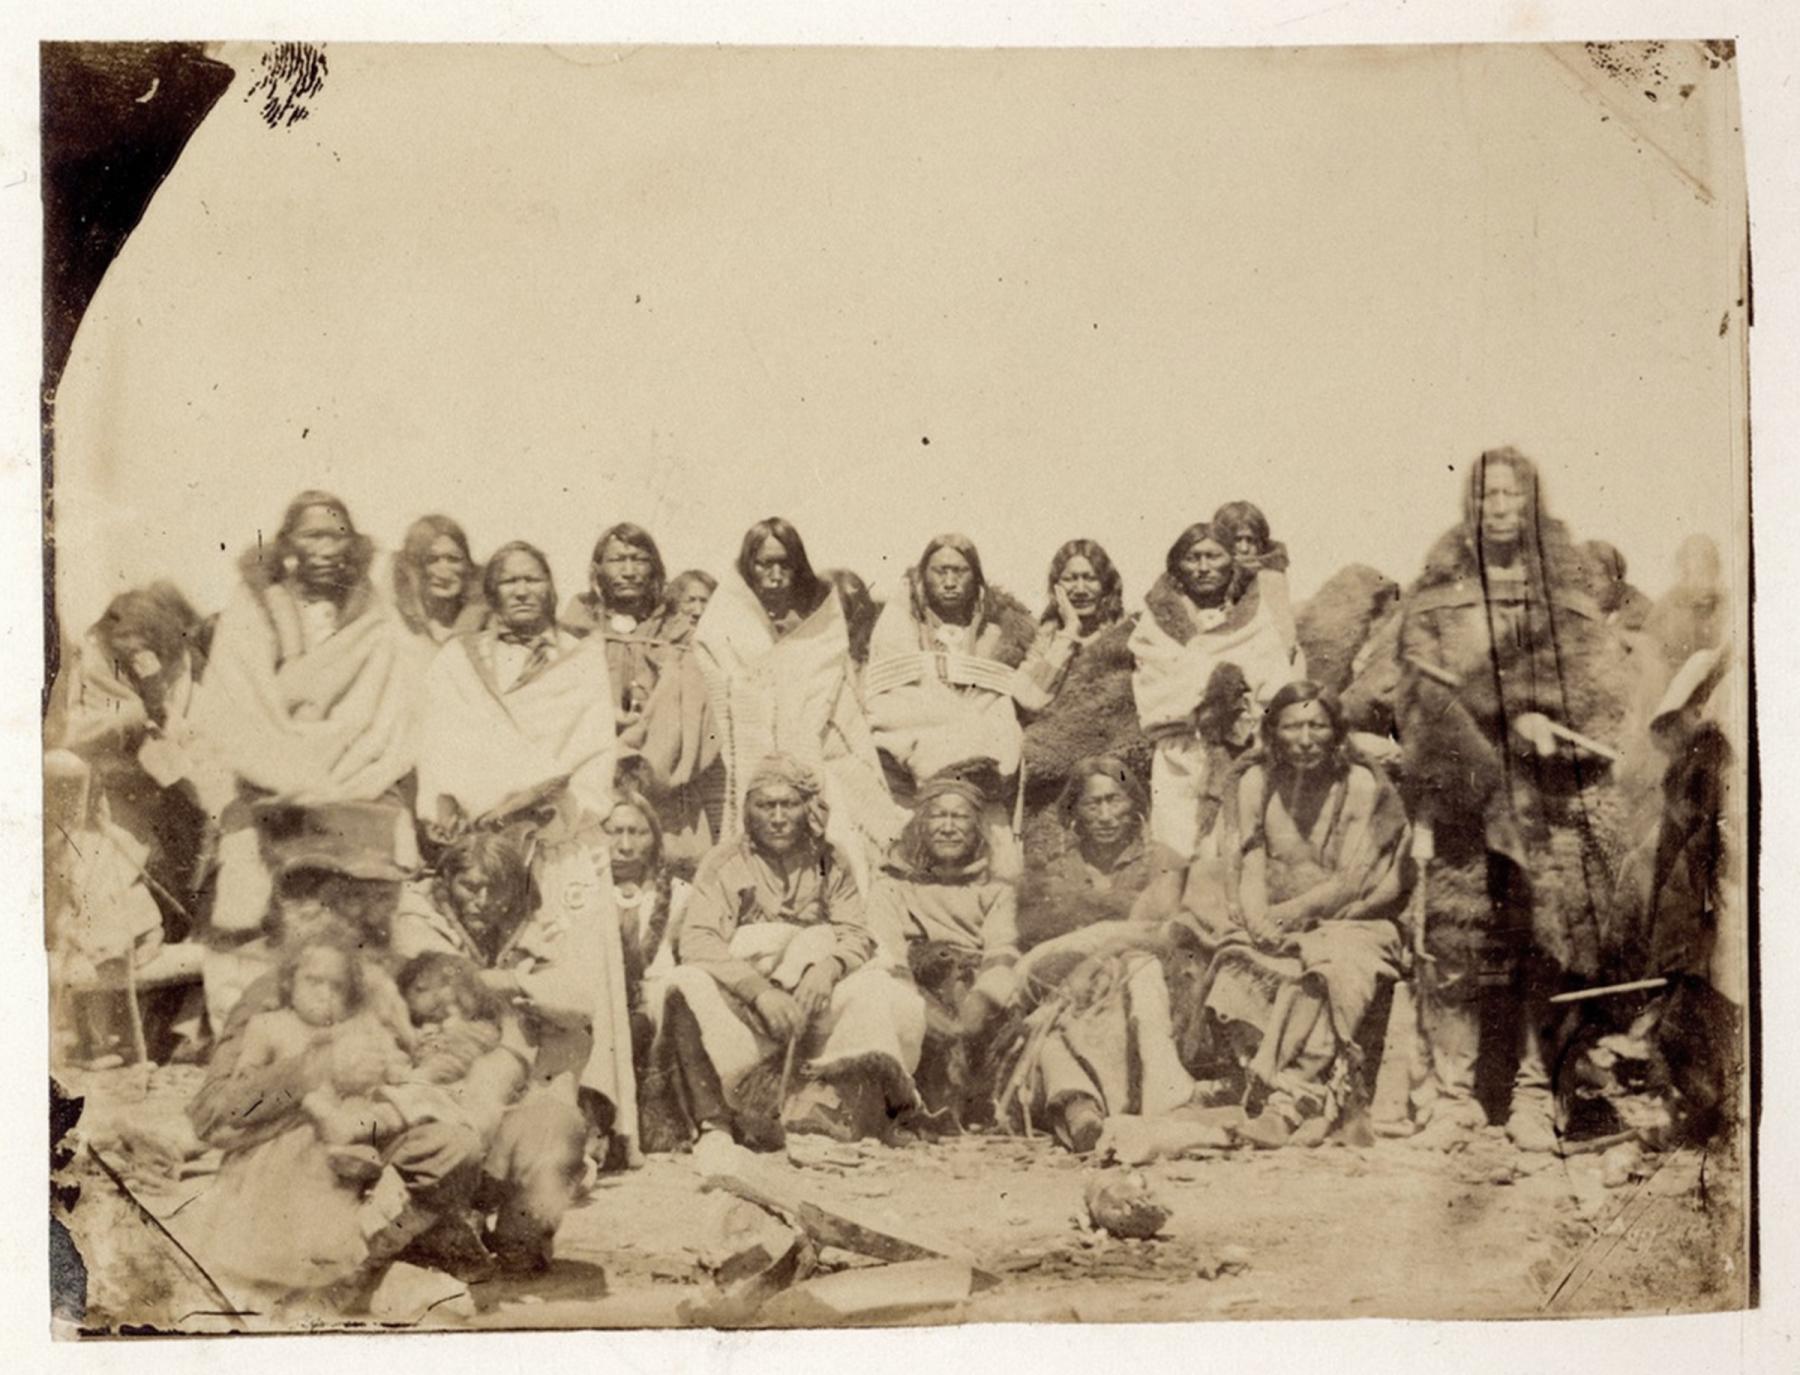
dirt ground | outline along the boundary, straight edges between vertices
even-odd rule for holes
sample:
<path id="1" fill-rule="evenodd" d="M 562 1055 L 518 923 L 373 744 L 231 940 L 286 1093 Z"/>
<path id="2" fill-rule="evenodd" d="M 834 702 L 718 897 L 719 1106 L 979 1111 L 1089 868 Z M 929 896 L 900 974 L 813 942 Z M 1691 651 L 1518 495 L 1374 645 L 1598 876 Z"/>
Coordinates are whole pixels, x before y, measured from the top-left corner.
<path id="1" fill-rule="evenodd" d="M 796 1138 L 787 1159 L 765 1159 L 794 1192 L 825 1208 L 970 1262 L 994 1279 L 962 1302 L 911 1314 L 908 1321 L 1141 1321 L 1347 1317 L 1519 1317 L 1712 1311 L 1742 1306 L 1747 1292 L 1740 1167 L 1729 1152 L 1686 1150 L 1645 1157 L 1642 1177 L 1606 1188 L 1598 1155 L 1521 1156 L 1494 1129 L 1452 1155 L 1393 1140 L 1374 1145 L 1219 1151 L 1140 1167 L 1171 1215 L 1157 1239 L 1116 1241 L 1085 1226 L 1084 1188 L 1104 1166 L 1069 1156 L 1044 1139 L 981 1136 L 897 1148 Z M 183 1231 L 182 1205 L 208 1183 L 204 1172 L 176 1182 L 177 1169 L 132 1147 L 120 1124 L 175 1137 L 198 1071 L 175 1068 L 85 1075 L 67 1086 L 87 1099 L 61 1177 L 81 1191 L 66 1220 L 86 1267 L 84 1311 L 65 1294 L 60 1307 L 69 1328 L 225 1330 L 257 1323 L 228 1317 L 203 1277 L 207 1239 Z M 652 1156 L 643 1168 L 601 1178 L 565 1221 L 548 1274 L 490 1281 L 423 1320 L 437 1326 L 511 1328 L 682 1325 L 682 1309 L 715 1293 L 698 1267 L 721 1205 L 688 1155 Z M 829 1247 L 819 1257 L 826 1271 L 876 1263 Z M 1221 1251 L 1244 1264 L 1220 1269 Z"/>

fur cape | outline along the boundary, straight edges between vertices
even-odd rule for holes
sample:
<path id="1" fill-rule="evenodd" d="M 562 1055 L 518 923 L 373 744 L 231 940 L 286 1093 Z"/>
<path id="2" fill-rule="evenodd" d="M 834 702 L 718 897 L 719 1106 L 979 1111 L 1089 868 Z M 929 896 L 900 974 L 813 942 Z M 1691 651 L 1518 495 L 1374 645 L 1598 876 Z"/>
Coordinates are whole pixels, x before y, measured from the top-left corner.
<path id="1" fill-rule="evenodd" d="M 1095 754 L 1114 754 L 1146 781 L 1153 748 L 1139 724 L 1130 681 L 1134 663 L 1128 644 L 1137 619 L 1129 615 L 1105 629 L 1077 650 L 1052 701 L 1025 726 L 1023 750 L 1027 811 L 1032 814 L 1053 808 L 1078 761 Z"/>
<path id="2" fill-rule="evenodd" d="M 1035 641 L 1037 622 L 1025 605 L 1005 590 L 990 584 L 982 589 L 975 613 L 975 655 L 1015 668 L 1022 664 Z M 920 586 L 916 569 L 909 569 L 906 574 L 905 601 L 915 625 L 924 626 L 927 620 L 923 590 Z M 881 613 L 890 612 L 889 604 L 882 604 Z M 931 648 L 922 638 L 921 648 Z M 882 617 L 878 615 L 873 624 L 878 624 Z"/>
<path id="3" fill-rule="evenodd" d="M 1104 892 L 1092 887 L 1073 832 L 1059 824 L 1054 808 L 1040 817 L 1025 841 L 1028 861 L 1018 895 L 1020 946 L 1025 950 L 1099 922 L 1123 922 L 1132 915 L 1134 905 L 1155 876 L 1152 851 L 1141 833 L 1123 853 L 1112 872 L 1112 887 Z"/>
<path id="4" fill-rule="evenodd" d="M 1351 683 L 1356 656 L 1378 623 L 1399 596 L 1399 585 L 1375 569 L 1363 564 L 1351 564 L 1338 571 L 1300 608 L 1296 616 L 1296 629 L 1310 678 L 1341 695 Z"/>
<path id="5" fill-rule="evenodd" d="M 1145 607 L 1152 620 L 1162 631 L 1179 644 L 1187 644 L 1198 632 L 1190 611 L 1192 604 L 1167 572 L 1158 576 L 1145 596 Z M 1260 607 L 1260 588 L 1253 578 L 1244 584 L 1239 595 L 1228 603 L 1224 620 L 1215 630 L 1221 632 L 1240 628 L 1249 624 Z"/>
<path id="6" fill-rule="evenodd" d="M 1397 735 L 1396 707 L 1401 675 L 1399 640 L 1403 617 L 1400 604 L 1395 604 L 1372 627 L 1353 660 L 1351 678 L 1340 698 L 1346 720 L 1353 729 L 1380 735 Z"/>
<path id="7" fill-rule="evenodd" d="M 1413 814 L 1432 825 L 1437 856 L 1429 875 L 1429 943 L 1447 989 L 1472 991 L 1482 970 L 1495 973 L 1527 947 L 1562 975 L 1589 979 L 1618 965 L 1630 919 L 1618 876 L 1629 848 L 1628 809 L 1606 761 L 1573 747 L 1542 761 L 1513 739 L 1510 722 L 1533 711 L 1608 745 L 1619 745 L 1634 687 L 1626 649 L 1599 609 L 1599 568 L 1573 544 L 1561 523 L 1543 519 L 1523 596 L 1490 584 L 1485 595 L 1472 538 L 1461 525 L 1439 539 L 1406 597 L 1400 634 L 1398 714 Z M 1490 896 L 1489 855 L 1504 856 L 1529 893 L 1495 904 Z"/>
<path id="8" fill-rule="evenodd" d="M 1155 582 L 1145 597 L 1146 614 L 1138 619 L 1128 643 L 1135 662 L 1131 684 L 1138 717 L 1151 739 L 1190 732 L 1193 712 L 1205 701 L 1207 688 L 1218 667 L 1229 662 L 1241 671 L 1258 704 L 1264 703 L 1285 683 L 1304 674 L 1279 606 L 1265 599 L 1257 582 L 1245 587 L 1241 596 L 1223 606 L 1220 624 L 1202 629 L 1192 614 L 1192 604 L 1166 573 Z"/>

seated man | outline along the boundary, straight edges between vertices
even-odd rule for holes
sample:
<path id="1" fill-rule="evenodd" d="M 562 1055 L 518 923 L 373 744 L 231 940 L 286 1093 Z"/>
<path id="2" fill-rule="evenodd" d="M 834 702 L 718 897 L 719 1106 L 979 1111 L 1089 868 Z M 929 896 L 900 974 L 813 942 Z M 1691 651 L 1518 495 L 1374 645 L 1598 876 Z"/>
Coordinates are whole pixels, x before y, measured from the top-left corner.
<path id="1" fill-rule="evenodd" d="M 593 987 L 593 972 L 601 966 L 598 924 L 578 919 L 568 883 L 557 885 L 556 900 L 534 904 L 531 867 L 519 842 L 509 835 L 477 830 L 451 844 L 440 858 L 435 882 L 408 885 L 395 920 L 392 952 L 398 960 L 415 961 L 430 952 L 461 957 L 481 971 L 481 982 L 506 1005 L 502 1041 L 530 1070 L 484 1145 L 478 1205 L 495 1215 L 484 1241 L 497 1258 L 510 1268 L 535 1269 L 548 1265 L 559 1224 L 578 1194 L 589 1130 L 579 1092 L 595 1047 L 595 1007 L 604 995 Z"/>
<path id="2" fill-rule="evenodd" d="M 981 822 L 986 799 L 975 786 L 952 777 L 928 781 L 917 794 L 913 815 L 875 883 L 870 902 L 870 926 L 884 946 L 907 961 L 927 1003 L 927 1033 L 919 1090 L 935 1120 L 951 1130 L 986 1116 L 985 1053 L 999 1017 L 1012 998 L 1020 945 L 1013 885 L 993 877 L 991 845 Z"/>
<path id="3" fill-rule="evenodd" d="M 1174 912 L 1180 881 L 1171 870 L 1155 875 L 1145 834 L 1148 804 L 1138 780 L 1118 756 L 1098 755 L 1076 762 L 1057 805 L 1061 843 L 1028 871 L 1019 891 L 1020 942 L 1029 949 L 1018 968 L 1018 1001 L 1029 1008 L 1049 993 L 1083 959 L 1110 945 L 1142 943 L 1138 937 L 1157 935 L 1156 923 Z"/>
<path id="4" fill-rule="evenodd" d="M 774 1148 L 784 1139 L 782 1123 L 848 1140 L 878 1133 L 919 1101 L 913 1078 L 923 1044 L 925 1012 L 919 993 L 882 958 L 865 919 L 863 900 L 843 859 L 824 841 L 826 823 L 820 783 L 812 772 L 786 756 L 770 756 L 753 772 L 746 790 L 747 835 L 713 849 L 699 869 L 677 944 L 678 961 L 665 1002 L 664 1033 L 694 1123 L 701 1132 L 726 1132 L 745 1144 Z"/>
<path id="5" fill-rule="evenodd" d="M 1276 692 L 1263 719 L 1264 760 L 1245 771 L 1223 827 L 1224 909 L 1198 912 L 1201 943 L 1215 948 L 1202 1008 L 1223 1031 L 1222 1057 L 1243 1073 L 1249 1122 L 1242 1133 L 1260 1145 L 1280 1145 L 1305 1118 L 1320 1137 L 1363 1087 L 1357 1080 L 1362 1026 L 1382 989 L 1396 977 L 1403 950 L 1396 917 L 1402 904 L 1407 821 L 1398 794 L 1380 773 L 1350 756 L 1344 719 L 1333 696 L 1313 682 L 1296 681 Z"/>

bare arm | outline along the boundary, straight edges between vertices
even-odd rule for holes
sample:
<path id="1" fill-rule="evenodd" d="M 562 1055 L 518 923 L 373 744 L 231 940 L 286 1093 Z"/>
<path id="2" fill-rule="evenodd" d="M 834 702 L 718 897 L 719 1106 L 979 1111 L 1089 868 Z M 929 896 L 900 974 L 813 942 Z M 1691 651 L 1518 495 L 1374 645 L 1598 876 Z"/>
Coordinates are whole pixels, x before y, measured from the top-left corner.
<path id="1" fill-rule="evenodd" d="M 1266 840 L 1263 834 L 1262 814 L 1265 794 L 1264 774 L 1260 768 L 1252 768 L 1241 778 L 1233 809 L 1228 814 L 1228 828 L 1225 836 L 1226 880 L 1228 899 L 1233 912 L 1245 929 L 1260 940 L 1274 935 L 1269 925 Z"/>
<path id="2" fill-rule="evenodd" d="M 1268 914 L 1272 923 L 1285 931 L 1304 929 L 1339 913 L 1359 895 L 1378 856 L 1371 854 L 1374 789 L 1366 784 L 1367 775 L 1353 773 L 1346 782 L 1345 798 L 1339 824 L 1344 828 L 1344 840 L 1332 873 L 1302 893 L 1274 905 Z"/>

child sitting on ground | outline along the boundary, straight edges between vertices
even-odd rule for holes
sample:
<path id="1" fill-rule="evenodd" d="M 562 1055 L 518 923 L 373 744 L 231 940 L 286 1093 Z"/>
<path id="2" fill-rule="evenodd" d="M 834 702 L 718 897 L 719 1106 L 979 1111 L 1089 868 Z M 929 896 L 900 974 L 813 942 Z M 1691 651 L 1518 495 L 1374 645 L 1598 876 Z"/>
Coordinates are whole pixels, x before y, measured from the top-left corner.
<path id="1" fill-rule="evenodd" d="M 276 976 L 282 1004 L 247 1020 L 237 1071 L 250 1072 L 325 1049 L 320 1079 L 301 1102 L 320 1095 L 353 1099 L 372 1091 L 382 1080 L 410 1064 L 408 1052 L 415 1035 L 387 972 L 362 957 L 346 933 L 327 932 L 311 938 L 285 954 Z M 364 1152 L 332 1152 L 333 1168 L 353 1179 L 366 1171 Z"/>

